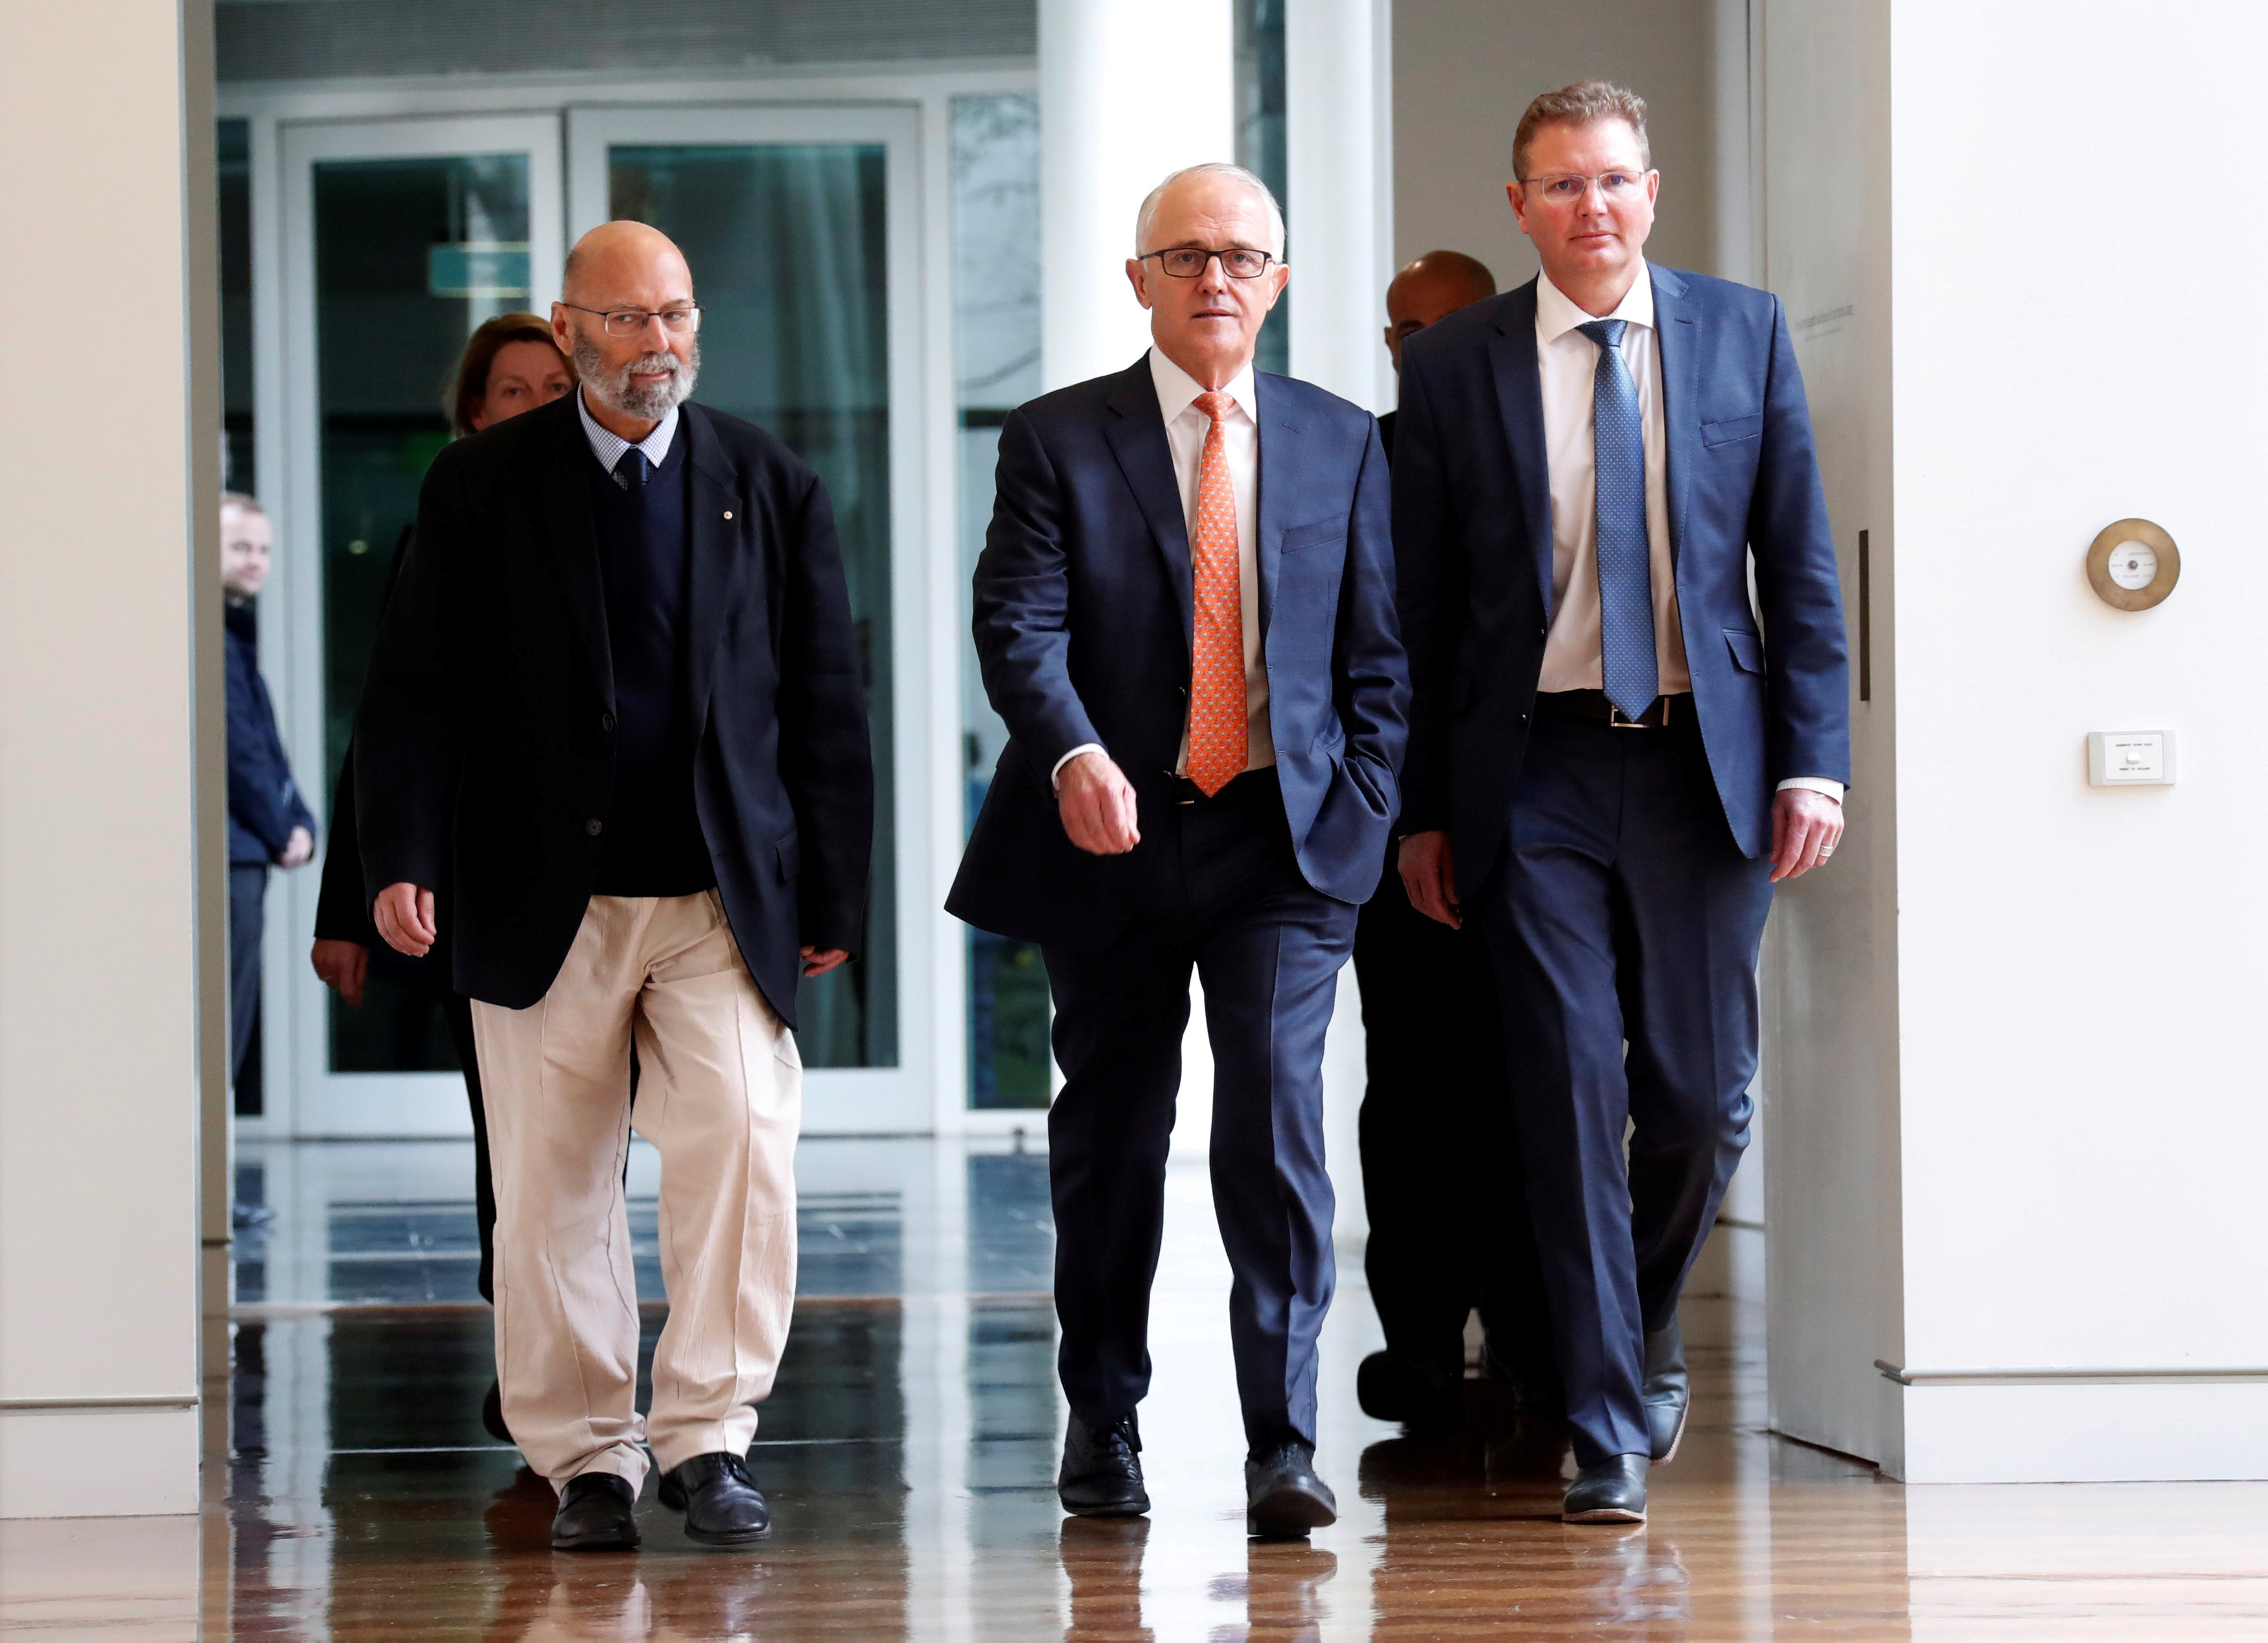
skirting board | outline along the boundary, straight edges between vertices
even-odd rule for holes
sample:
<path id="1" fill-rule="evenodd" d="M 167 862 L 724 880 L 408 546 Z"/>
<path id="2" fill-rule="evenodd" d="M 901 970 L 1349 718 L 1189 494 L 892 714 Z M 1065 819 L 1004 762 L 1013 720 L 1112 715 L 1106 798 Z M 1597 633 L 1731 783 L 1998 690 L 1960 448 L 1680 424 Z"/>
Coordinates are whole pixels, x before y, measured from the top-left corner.
<path id="1" fill-rule="evenodd" d="M 1881 1470 L 1907 1483 L 2161 1482 L 2268 1479 L 2268 1381 L 2174 1380 L 1884 1385 L 1898 1411 Z"/>
<path id="2" fill-rule="evenodd" d="M 199 1413 L 194 1407 L 113 1408 L 0 1410 L 0 1519 L 165 1515 L 195 1513 L 199 1505 Z"/>

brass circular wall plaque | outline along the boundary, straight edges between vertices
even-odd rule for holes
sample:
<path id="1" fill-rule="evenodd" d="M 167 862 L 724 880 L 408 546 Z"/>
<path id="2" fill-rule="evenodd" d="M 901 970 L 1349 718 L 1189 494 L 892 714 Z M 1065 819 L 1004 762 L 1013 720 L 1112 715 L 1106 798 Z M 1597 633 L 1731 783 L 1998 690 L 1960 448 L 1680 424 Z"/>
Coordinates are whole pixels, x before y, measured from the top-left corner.
<path id="1" fill-rule="evenodd" d="M 2180 575 L 2180 553 L 2171 536 L 2161 527 L 2146 519 L 2129 518 L 2108 526 L 2093 542 L 2087 556 L 2087 571 L 2093 591 L 2108 605 L 2121 610 L 2138 611 L 2155 607 L 2171 593 Z"/>

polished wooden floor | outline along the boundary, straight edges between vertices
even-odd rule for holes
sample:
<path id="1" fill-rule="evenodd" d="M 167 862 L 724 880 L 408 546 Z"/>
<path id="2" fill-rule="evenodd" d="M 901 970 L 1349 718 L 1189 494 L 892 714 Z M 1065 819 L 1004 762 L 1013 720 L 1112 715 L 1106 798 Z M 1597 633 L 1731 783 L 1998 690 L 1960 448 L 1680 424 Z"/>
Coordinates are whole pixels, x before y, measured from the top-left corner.
<path id="1" fill-rule="evenodd" d="M 2233 1485 L 1900 1488 L 1859 1462 L 1766 1433 L 1756 1309 L 1721 1296 L 1688 1301 L 1697 1387 L 1696 1426 L 1677 1463 L 1657 1473 L 1652 1522 L 1637 1529 L 1563 1527 L 1555 1515 L 1563 1458 L 1557 1433 L 1521 1429 L 1476 1381 L 1470 1431 L 1421 1440 L 1364 1418 L 1352 1408 L 1351 1367 L 1375 1337 L 1366 1296 L 1351 1283 L 1327 1336 L 1322 1472 L 1339 1490 L 1342 1520 L 1306 1544 L 1253 1544 L 1242 1534 L 1234 1404 L 1220 1319 L 1223 1277 L 1204 1239 L 1169 1240 L 1153 1330 L 1158 1381 L 1144 1417 L 1153 1514 L 1125 1522 L 1064 1520 L 1049 1488 L 1059 1430 L 1046 1297 L 1035 1292 L 844 1293 L 806 1301 L 752 1458 L 778 1517 L 777 1537 L 755 1551 L 725 1555 L 692 1547 L 649 1490 L 639 1508 L 647 1542 L 636 1557 L 556 1556 L 547 1547 L 551 1492 L 480 1431 L 477 1400 L 490 1373 L 486 1311 L 464 1306 L 242 1307 L 236 1323 L 233 1459 L 214 1466 L 202 1520 L 0 1523 L 0 1633 L 39 1639 L 479 1639 L 481 1643 L 811 1638 L 1150 1643 L 1373 1639 L 2268 1639 L 2268 1485 Z M 841 1219 L 806 1229 L 854 1265 L 887 1244 Z"/>

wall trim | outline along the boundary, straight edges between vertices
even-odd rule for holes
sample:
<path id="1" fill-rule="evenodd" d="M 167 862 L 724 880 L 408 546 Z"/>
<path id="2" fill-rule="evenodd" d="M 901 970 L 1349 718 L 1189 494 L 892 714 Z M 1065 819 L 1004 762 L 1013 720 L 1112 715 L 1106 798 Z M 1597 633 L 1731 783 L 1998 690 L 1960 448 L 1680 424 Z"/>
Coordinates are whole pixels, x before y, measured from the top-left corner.
<path id="1" fill-rule="evenodd" d="M 2012 1385 L 2080 1382 L 2117 1383 L 2194 1382 L 2268 1382 L 2268 1367 L 2063 1367 L 1944 1369 L 1907 1369 L 1886 1360 L 1875 1359 L 1874 1366 L 1885 1378 L 1900 1385 Z"/>
<path id="2" fill-rule="evenodd" d="M 127 1411 L 143 1410 L 173 1411 L 199 1408 L 202 1400 L 195 1393 L 175 1395 L 144 1395 L 104 1397 L 28 1398 L 0 1398 L 0 1413 L 91 1410 Z"/>

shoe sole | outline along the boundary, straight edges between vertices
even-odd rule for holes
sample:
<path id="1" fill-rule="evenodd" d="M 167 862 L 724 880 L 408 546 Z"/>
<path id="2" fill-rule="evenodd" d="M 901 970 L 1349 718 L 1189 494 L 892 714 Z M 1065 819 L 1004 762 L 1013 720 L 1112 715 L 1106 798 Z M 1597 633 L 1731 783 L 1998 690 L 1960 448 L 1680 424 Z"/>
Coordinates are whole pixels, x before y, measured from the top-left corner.
<path id="1" fill-rule="evenodd" d="M 1628 1524 L 1646 1522 L 1646 1512 L 1642 1509 L 1634 1511 L 1625 1508 L 1594 1508 L 1582 1513 L 1563 1513 L 1561 1521 L 1571 1524 Z"/>
<path id="2" fill-rule="evenodd" d="M 1314 1529 L 1329 1526 L 1336 1522 L 1336 1512 L 1314 1498 L 1299 1492 L 1286 1492 L 1282 1497 L 1263 1501 L 1258 1508 L 1248 1511 L 1247 1535 L 1267 1539 L 1300 1538 L 1307 1536 Z"/>
<path id="3" fill-rule="evenodd" d="M 683 1529 L 687 1538 L 701 1545 L 716 1548 L 727 1549 L 754 1544 L 770 1538 L 772 1532 L 770 1524 L 759 1530 L 720 1533 L 696 1530 L 688 1525 Z"/>
<path id="4" fill-rule="evenodd" d="M 1151 1503 L 1145 1494 L 1137 1499 L 1103 1505 L 1073 1506 L 1058 1500 L 1063 1511 L 1068 1515 L 1087 1518 L 1126 1518 L 1147 1515 L 1151 1510 Z"/>
<path id="5" fill-rule="evenodd" d="M 563 1540 L 556 1537 L 549 1543 L 554 1551 L 581 1552 L 634 1551 L 638 1550 L 641 1543 L 638 1537 L 634 1536 L 628 1539 L 614 1537 Z"/>

